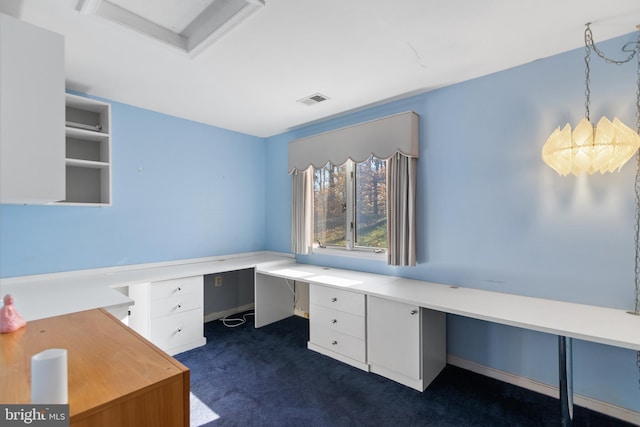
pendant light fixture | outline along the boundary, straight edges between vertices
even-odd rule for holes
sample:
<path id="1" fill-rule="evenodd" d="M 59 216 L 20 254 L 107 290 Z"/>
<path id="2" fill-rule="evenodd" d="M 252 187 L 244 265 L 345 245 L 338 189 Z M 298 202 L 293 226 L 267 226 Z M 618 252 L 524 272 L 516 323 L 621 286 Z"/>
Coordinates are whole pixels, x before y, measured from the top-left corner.
<path id="1" fill-rule="evenodd" d="M 640 146 L 640 137 L 637 130 L 633 130 L 624 124 L 616 116 L 612 121 L 603 116 L 594 127 L 590 120 L 590 57 L 592 49 L 601 58 L 607 62 L 620 65 L 631 61 L 634 57 L 638 58 L 637 76 L 636 105 L 637 115 L 640 114 L 640 55 L 638 51 L 640 47 L 640 34 L 637 41 L 627 44 L 622 47 L 623 52 L 630 53 L 626 59 L 619 61 L 607 58 L 595 45 L 589 23 L 587 23 L 584 36 L 585 42 L 585 92 L 586 98 L 585 105 L 586 109 L 585 118 L 572 130 L 571 125 L 567 124 L 561 130 L 559 126 L 545 142 L 542 151 L 542 158 L 544 162 L 563 176 L 570 174 L 578 175 L 584 172 L 591 174 L 597 171 L 604 173 L 619 170 L 636 152 Z"/>

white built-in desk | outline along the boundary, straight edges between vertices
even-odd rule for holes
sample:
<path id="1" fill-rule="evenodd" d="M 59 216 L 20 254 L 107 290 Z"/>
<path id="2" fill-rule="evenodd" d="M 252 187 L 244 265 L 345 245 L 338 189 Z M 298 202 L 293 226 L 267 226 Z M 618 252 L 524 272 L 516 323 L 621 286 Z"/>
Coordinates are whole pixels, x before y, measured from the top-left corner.
<path id="1" fill-rule="evenodd" d="M 165 264 L 120 267 L 4 279 L 0 279 L 0 294 L 12 293 L 17 303 L 17 308 L 27 321 L 96 308 L 128 307 L 133 301 L 113 288 L 145 282 L 218 273 L 253 268 L 255 272 L 255 326 L 260 327 L 293 315 L 293 298 L 290 285 L 294 281 L 345 289 L 366 295 L 418 306 L 430 310 L 454 314 L 556 335 L 559 339 L 561 408 L 563 425 L 570 425 L 572 417 L 571 338 L 575 338 L 640 351 L 640 318 L 621 310 L 452 286 L 416 280 L 296 263 L 292 257 L 268 253 L 253 253 L 203 260 L 187 261 Z"/>
<path id="2" fill-rule="evenodd" d="M 0 292 L 3 296 L 8 293 L 13 295 L 18 310 L 27 321 L 98 308 L 112 309 L 130 306 L 135 302 L 115 289 L 141 283 L 167 280 L 253 268 L 259 265 L 267 267 L 271 265 L 291 261 L 292 257 L 261 253 L 250 253 L 211 258 L 164 263 L 160 263 L 114 267 L 0 279 Z"/>
<path id="3" fill-rule="evenodd" d="M 301 264 L 290 262 L 286 264 L 257 267 L 256 288 L 258 288 L 259 275 L 270 276 L 345 289 L 404 303 L 416 305 L 426 309 L 444 312 L 531 330 L 558 335 L 560 410 L 562 426 L 572 426 L 573 415 L 572 338 L 615 346 L 640 351 L 640 318 L 623 310 L 558 301 L 440 284 L 403 278 Z M 269 307 L 263 307 L 262 311 L 285 312 L 286 306 L 278 306 L 278 301 L 271 298 Z M 281 288 L 280 295 L 286 295 L 286 288 Z M 256 300 L 256 316 L 260 302 Z"/>
<path id="4" fill-rule="evenodd" d="M 306 282 L 349 289 L 354 291 L 407 303 L 415 304 L 425 308 L 527 329 L 635 350 L 640 350 L 640 317 L 629 314 L 623 310 L 494 292 L 446 285 L 410 279 L 302 264 L 291 263 L 268 266 L 257 266 L 257 273 Z"/>

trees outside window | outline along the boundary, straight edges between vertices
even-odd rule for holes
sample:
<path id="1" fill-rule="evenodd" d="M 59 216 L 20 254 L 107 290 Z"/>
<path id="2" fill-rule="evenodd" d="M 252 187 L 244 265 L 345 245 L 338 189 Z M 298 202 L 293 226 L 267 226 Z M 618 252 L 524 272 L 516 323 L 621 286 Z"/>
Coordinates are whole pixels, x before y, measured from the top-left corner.
<path id="1" fill-rule="evenodd" d="M 349 160 L 344 165 L 336 166 L 329 163 L 322 168 L 314 170 L 314 247 L 329 247 L 346 249 L 367 250 L 378 252 L 384 251 L 387 247 L 387 212 L 386 189 L 386 161 L 372 156 L 360 164 Z"/>

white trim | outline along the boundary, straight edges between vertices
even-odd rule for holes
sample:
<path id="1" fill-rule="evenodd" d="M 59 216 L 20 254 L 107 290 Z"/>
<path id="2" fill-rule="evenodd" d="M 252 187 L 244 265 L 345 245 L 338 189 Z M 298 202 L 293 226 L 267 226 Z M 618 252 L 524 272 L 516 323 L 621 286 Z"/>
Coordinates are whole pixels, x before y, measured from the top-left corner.
<path id="1" fill-rule="evenodd" d="M 255 303 L 250 303 L 238 307 L 218 312 L 207 313 L 204 317 L 204 323 L 206 323 L 220 319 L 224 318 L 224 317 L 251 310 L 255 309 Z"/>
<path id="2" fill-rule="evenodd" d="M 485 376 L 558 399 L 559 394 L 558 387 L 550 385 L 534 380 L 489 367 L 449 354 L 447 356 L 447 363 Z M 618 406 L 589 397 L 574 393 L 574 404 L 633 424 L 640 425 L 640 412 L 636 412 L 629 409 Z"/>
<path id="3" fill-rule="evenodd" d="M 377 253 L 371 250 L 351 249 L 352 250 L 333 248 L 327 248 L 313 247 L 312 253 L 317 255 L 334 256 L 348 257 L 373 260 L 379 261 L 386 262 L 387 258 L 387 251 Z"/>
<path id="4" fill-rule="evenodd" d="M 369 364 L 369 370 L 370 372 L 384 377 L 393 381 L 411 388 L 420 392 L 423 392 L 426 388 L 425 382 L 421 379 L 416 379 L 408 377 L 386 367 L 373 364 Z"/>
<path id="5" fill-rule="evenodd" d="M 172 356 L 184 352 L 189 351 L 189 350 L 203 346 L 206 344 L 206 338 L 202 337 L 195 341 L 190 342 L 186 344 L 165 350 L 166 353 Z"/>
<path id="6" fill-rule="evenodd" d="M 178 33 L 170 30 L 161 25 L 140 16 L 107 0 L 79 0 L 76 10 L 85 15 L 94 15 L 113 23 L 127 28 L 138 34 L 160 42 L 164 45 L 186 53 L 192 57 L 196 56 L 266 4 L 263 0 L 238 0 L 228 1 L 226 6 L 218 6 L 220 2 L 208 7 L 189 24 L 182 32 Z"/>
<path id="7" fill-rule="evenodd" d="M 369 372 L 369 365 L 366 363 L 352 359 L 339 353 L 334 352 L 325 348 L 312 343 L 308 341 L 307 346 L 308 349 L 332 358 L 341 362 L 357 368 L 367 372 Z"/>

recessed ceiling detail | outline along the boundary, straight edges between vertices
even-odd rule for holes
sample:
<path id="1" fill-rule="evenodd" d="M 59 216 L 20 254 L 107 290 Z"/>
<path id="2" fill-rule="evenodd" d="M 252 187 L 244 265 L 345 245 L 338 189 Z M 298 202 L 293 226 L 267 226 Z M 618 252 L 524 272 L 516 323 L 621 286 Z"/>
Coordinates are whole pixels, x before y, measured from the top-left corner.
<path id="1" fill-rule="evenodd" d="M 114 22 L 195 56 L 266 4 L 263 0 L 90 0 L 78 0 L 77 10 L 85 14 L 93 14 Z"/>
<path id="2" fill-rule="evenodd" d="M 325 101 L 329 99 L 330 98 L 326 96 L 319 93 L 314 94 L 301 99 L 297 100 L 297 102 L 310 106 Z"/>

